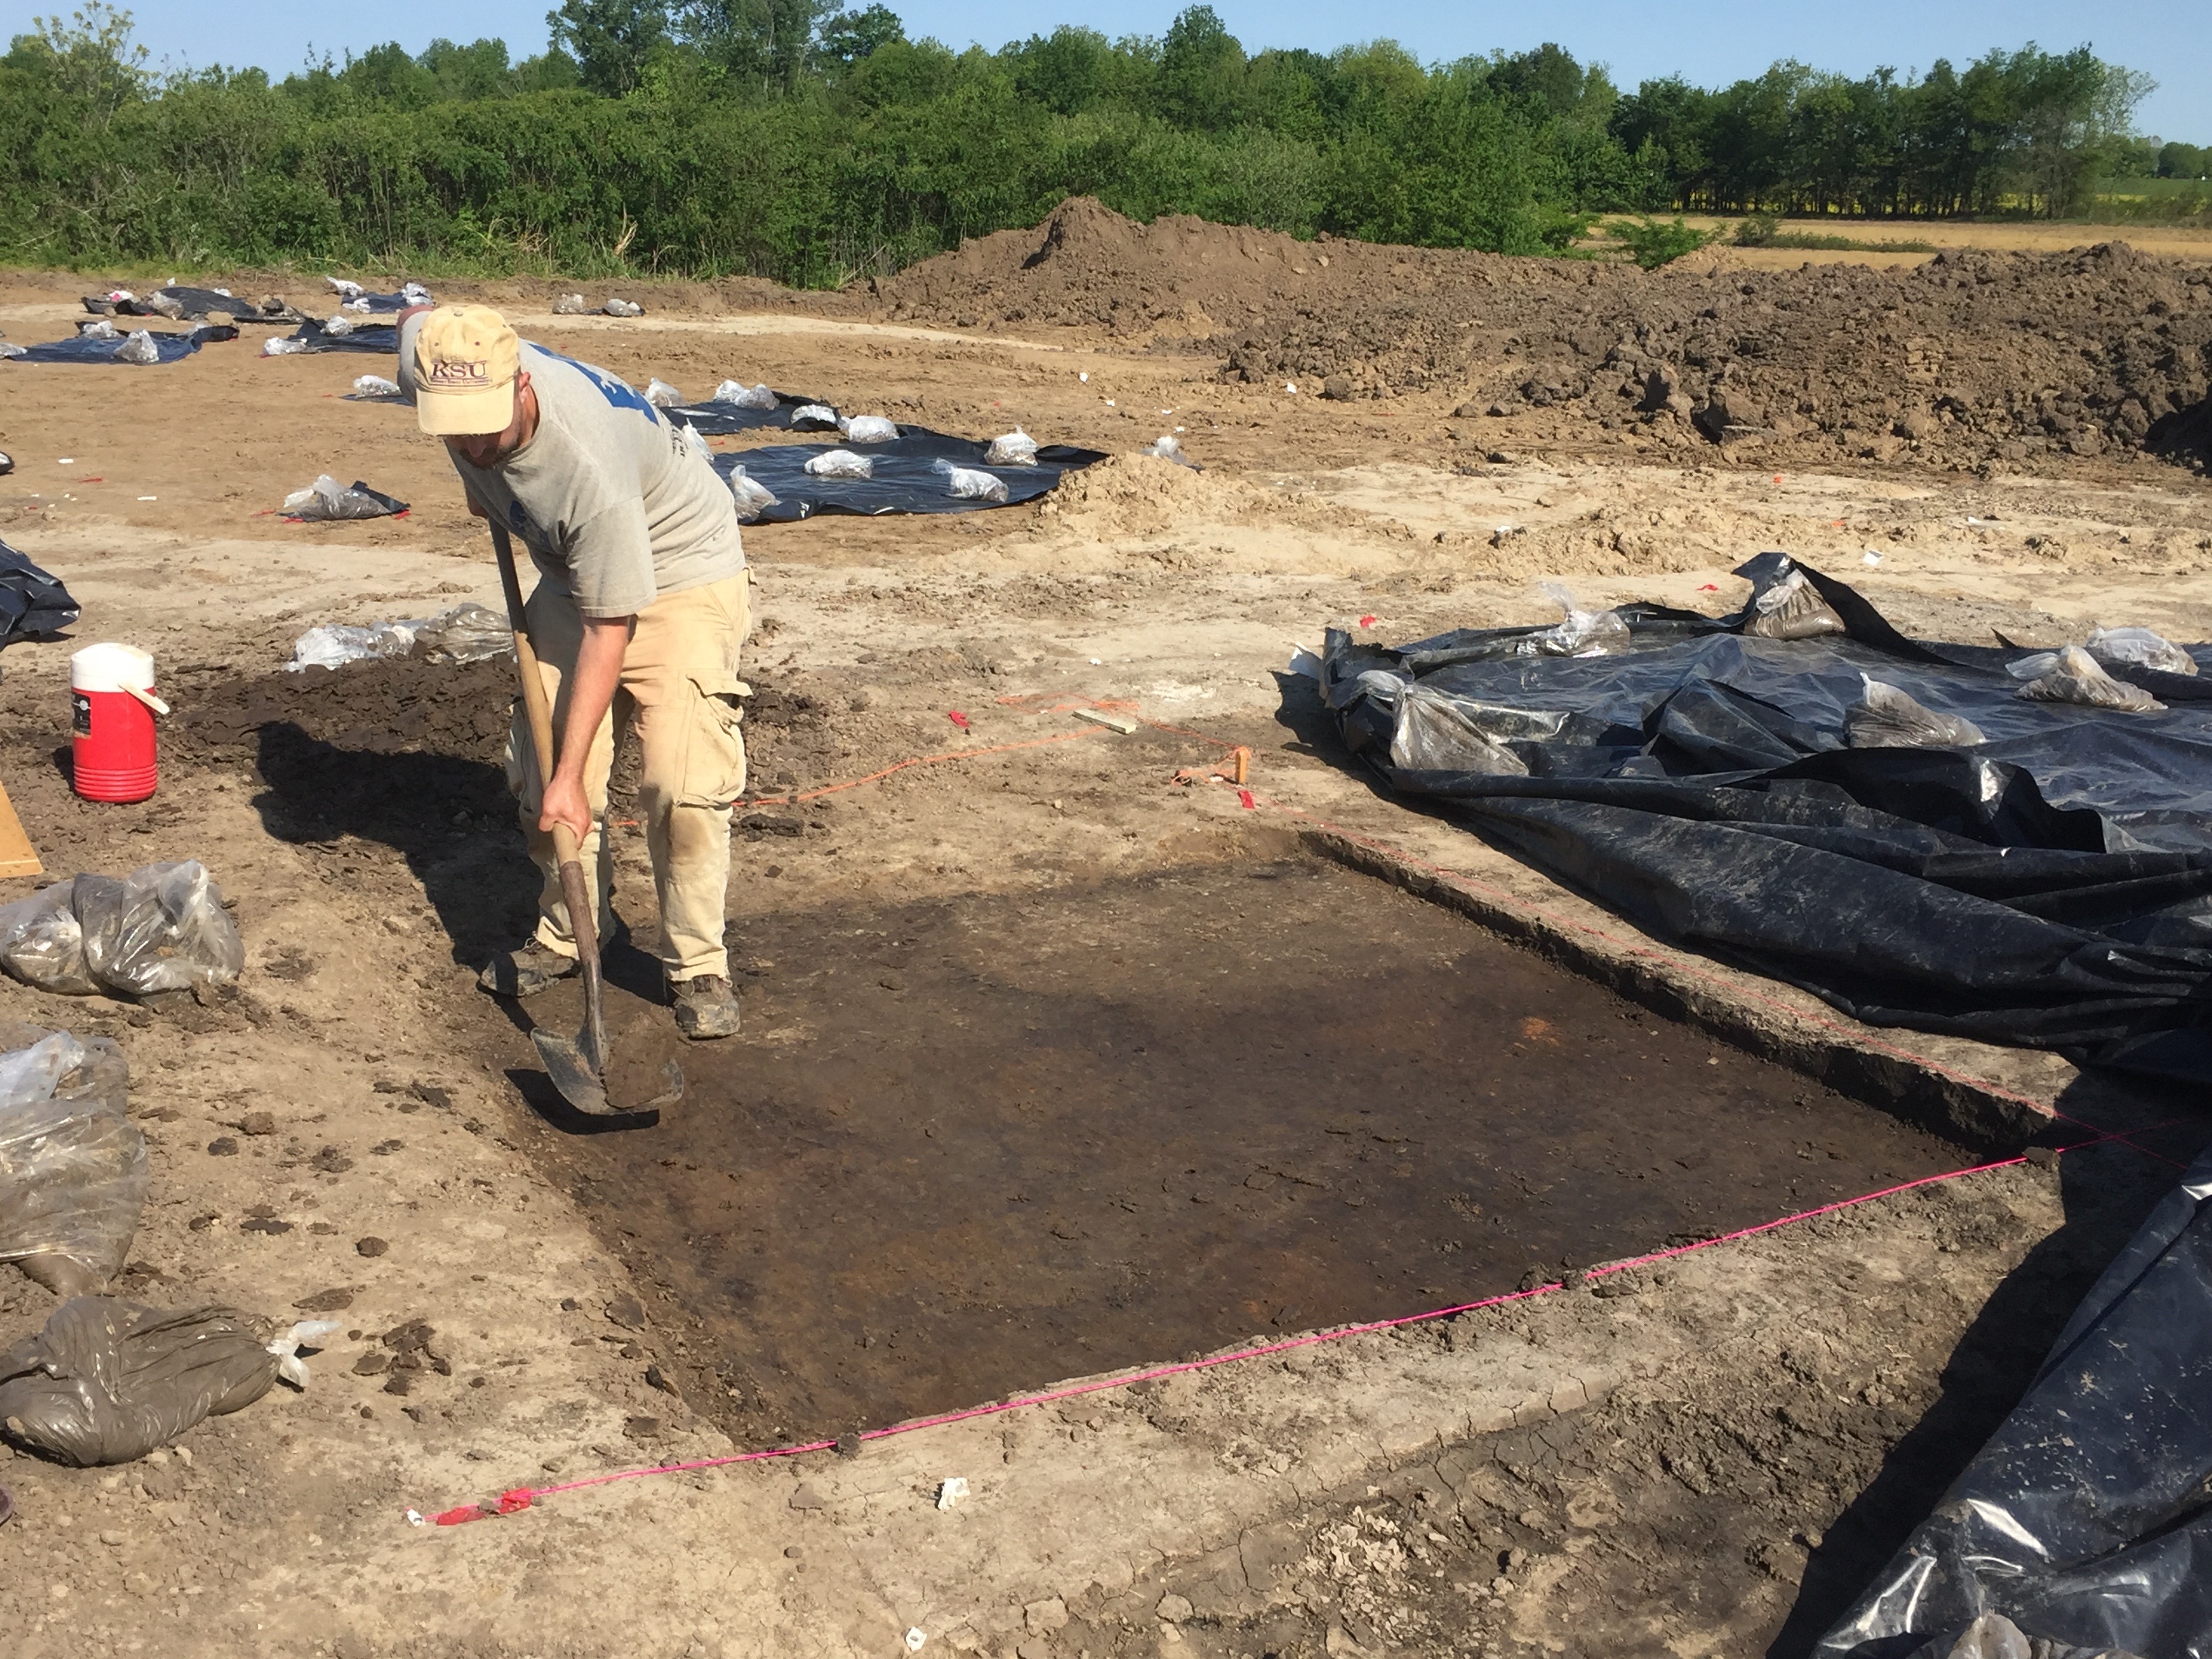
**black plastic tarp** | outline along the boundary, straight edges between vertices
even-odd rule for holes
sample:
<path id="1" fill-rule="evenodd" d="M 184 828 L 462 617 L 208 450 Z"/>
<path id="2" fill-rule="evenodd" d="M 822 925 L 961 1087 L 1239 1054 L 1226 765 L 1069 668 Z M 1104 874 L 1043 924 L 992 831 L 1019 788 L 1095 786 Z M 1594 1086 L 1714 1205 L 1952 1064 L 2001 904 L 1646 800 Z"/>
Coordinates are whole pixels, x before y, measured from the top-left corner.
<path id="1" fill-rule="evenodd" d="M 2205 1154 L 2152 1214 L 2075 1312 L 2021 1401 L 1850 1613 L 1816 1646 L 1818 1659 L 1890 1659 L 1956 1633 L 1984 1612 L 2004 1614 L 2031 1638 L 2166 1659 L 2212 1656 L 2212 1153 Z"/>
<path id="2" fill-rule="evenodd" d="M 1808 568 L 1804 575 L 1849 625 L 1849 635 L 1787 641 L 1744 635 L 1751 612 L 1720 619 L 1650 605 L 1623 607 L 1628 649 L 1595 657 L 1529 654 L 1538 629 L 1464 630 L 1393 649 L 1360 645 L 1331 630 L 1321 682 L 1348 744 L 1407 799 L 1422 800 L 1663 938 L 1803 988 L 1860 1019 L 2064 1052 L 2081 1061 L 2212 1081 L 2212 681 L 2138 669 L 2112 671 L 2171 706 L 2160 713 L 2129 714 L 2021 700 L 2005 665 L 2026 653 L 1905 640 L 1851 588 Z M 1847 748 L 1844 726 L 1869 676 L 1983 728 L 1988 742 L 1963 748 Z M 1788 562 L 1765 554 L 1738 573 L 1766 583 Z"/>
<path id="3" fill-rule="evenodd" d="M 861 514 L 958 513 L 1026 501 L 1049 492 L 1066 473 L 1105 459 L 1103 452 L 1065 446 L 1041 446 L 1034 466 L 993 466 L 984 463 L 988 443 L 915 427 L 902 427 L 896 441 L 865 445 L 829 441 L 732 452 L 714 457 L 714 466 L 725 477 L 738 465 L 778 498 L 759 515 L 763 522 L 792 522 L 820 514 Z M 952 495 L 946 476 L 934 465 L 940 459 L 964 469 L 988 472 L 1007 485 L 1005 502 Z M 866 478 L 817 477 L 805 471 L 807 460 L 840 447 L 872 458 L 873 476 Z"/>
<path id="4" fill-rule="evenodd" d="M 55 634 L 79 620 L 80 608 L 60 581 L 0 540 L 0 647 L 20 638 Z"/>
<path id="5" fill-rule="evenodd" d="M 100 338 L 81 336 L 32 346 L 21 356 L 0 360 L 20 363 L 80 363 L 137 367 L 117 357 L 117 351 L 126 343 L 130 331 L 118 327 L 116 338 Z M 160 365 L 173 363 L 198 350 L 203 344 L 237 339 L 240 331 L 234 325 L 202 326 L 185 332 L 146 330 L 155 347 Z"/>
<path id="6" fill-rule="evenodd" d="M 793 417 L 799 410 L 828 408 L 817 399 L 778 392 L 775 408 L 751 409 L 725 402 L 710 401 L 696 404 L 672 407 L 665 411 L 672 420 L 692 426 L 704 436 L 724 435 L 766 429 L 786 429 L 805 432 L 835 429 L 834 419 L 827 423 L 816 419 L 795 422 Z"/>
<path id="7" fill-rule="evenodd" d="M 322 321 L 311 319 L 304 323 L 288 337 L 299 343 L 297 350 L 307 353 L 339 352 L 362 352 L 395 357 L 398 327 L 393 323 L 360 323 L 345 333 L 331 333 Z"/>
<path id="8" fill-rule="evenodd" d="M 149 301 L 159 301 L 172 302 L 178 309 L 176 315 L 184 319 L 203 319 L 220 312 L 240 322 L 289 322 L 298 320 L 297 313 L 278 302 L 266 313 L 259 302 L 216 290 L 173 283 L 160 289 L 149 296 L 113 301 L 100 295 L 84 297 L 85 309 L 102 314 L 131 317 L 167 317 L 173 313 Z"/>

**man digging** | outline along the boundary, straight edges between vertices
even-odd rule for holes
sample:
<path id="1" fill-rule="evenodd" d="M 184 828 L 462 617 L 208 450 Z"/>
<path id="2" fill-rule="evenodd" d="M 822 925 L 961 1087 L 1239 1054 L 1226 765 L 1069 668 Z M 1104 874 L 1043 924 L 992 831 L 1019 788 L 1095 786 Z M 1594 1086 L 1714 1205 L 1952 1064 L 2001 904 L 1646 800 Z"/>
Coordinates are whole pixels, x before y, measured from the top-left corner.
<path id="1" fill-rule="evenodd" d="M 552 705 L 557 759 L 540 799 L 530 737 L 519 704 L 508 737 L 507 775 L 543 884 L 535 937 L 489 964 L 478 983 L 493 994 L 526 998 L 580 969 L 550 832 L 565 823 L 595 877 L 600 939 L 611 937 L 611 854 L 601 829 L 617 732 L 634 717 L 643 759 L 638 794 L 662 921 L 660 955 L 680 1032 L 694 1041 L 732 1036 L 740 1024 L 723 940 L 732 806 L 746 779 L 737 665 L 750 618 L 741 534 L 729 489 L 657 410 L 616 376 L 522 342 L 494 309 L 448 305 L 404 313 L 398 331 L 399 383 L 414 398 L 421 430 L 443 439 L 473 514 L 505 526 L 526 545 L 539 577 L 524 611 Z"/>

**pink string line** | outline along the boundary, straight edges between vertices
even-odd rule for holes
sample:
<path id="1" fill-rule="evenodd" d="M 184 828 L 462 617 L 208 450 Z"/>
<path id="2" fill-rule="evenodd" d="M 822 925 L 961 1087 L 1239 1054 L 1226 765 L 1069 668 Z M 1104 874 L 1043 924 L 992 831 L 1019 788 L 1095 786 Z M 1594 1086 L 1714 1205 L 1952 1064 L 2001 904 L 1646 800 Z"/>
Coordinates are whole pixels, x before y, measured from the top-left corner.
<path id="1" fill-rule="evenodd" d="M 1429 1311 L 1354 1324 L 1120 1376 L 922 1418 L 860 1432 L 862 1442 L 884 1439 L 1261 1358 L 1357 1336 L 1422 1323 L 1555 1293 L 1566 1288 L 1566 1280 L 1556 1280 L 1529 1290 L 1512 1291 Z M 834 1438 L 753 1450 L 721 1457 L 623 1470 L 542 1487 L 511 1489 L 488 1504 L 465 1504 L 430 1517 L 437 1526 L 448 1526 L 520 1512 L 548 1496 L 654 1476 L 697 1472 L 832 1449 L 839 1443 Z M 1603 1278 L 1723 1244 L 1735 1243 L 1911 1190 L 2024 1164 L 2027 1157 L 2018 1156 L 1914 1179 L 1715 1237 L 1592 1267 L 1583 1276 L 1586 1280 Z M 2059 1150 L 2069 1152 L 2123 1137 L 2104 1135 Z"/>

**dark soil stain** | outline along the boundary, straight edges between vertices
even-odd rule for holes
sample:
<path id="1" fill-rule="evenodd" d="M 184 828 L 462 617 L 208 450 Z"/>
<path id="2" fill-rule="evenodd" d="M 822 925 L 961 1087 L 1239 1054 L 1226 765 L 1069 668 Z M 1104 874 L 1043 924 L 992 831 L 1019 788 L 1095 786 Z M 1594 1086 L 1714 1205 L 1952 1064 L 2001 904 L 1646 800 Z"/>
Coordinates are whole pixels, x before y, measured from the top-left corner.
<path id="1" fill-rule="evenodd" d="M 1418 900 L 1334 866 L 1300 861 L 1189 870 L 1052 892 L 793 914 L 757 925 L 736 945 L 747 1033 L 736 1042 L 682 1050 L 690 1093 L 657 1128 L 562 1142 L 551 1154 L 630 1267 L 700 1322 L 733 1430 L 815 1434 L 972 1403 L 1054 1380 L 1228 1343 L 1468 1302 L 1607 1260 L 1741 1226 L 1966 1161 L 1944 1143 L 1618 999 Z M 677 1042 L 661 1019 L 637 1017 L 617 1031 L 611 1087 L 641 1097 Z"/>

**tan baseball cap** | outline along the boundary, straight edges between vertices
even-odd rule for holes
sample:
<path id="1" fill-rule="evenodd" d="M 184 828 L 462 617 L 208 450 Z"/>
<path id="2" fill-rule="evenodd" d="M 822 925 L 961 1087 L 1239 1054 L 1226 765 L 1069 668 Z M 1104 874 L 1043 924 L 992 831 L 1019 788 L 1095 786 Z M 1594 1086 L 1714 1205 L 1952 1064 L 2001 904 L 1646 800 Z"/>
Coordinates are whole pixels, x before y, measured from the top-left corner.
<path id="1" fill-rule="evenodd" d="M 483 306 L 453 305 L 434 307 L 422 317 L 416 338 L 413 367 L 418 424 L 422 432 L 436 435 L 479 435 L 502 432 L 514 422 L 520 343 L 515 333 L 496 310 Z"/>

